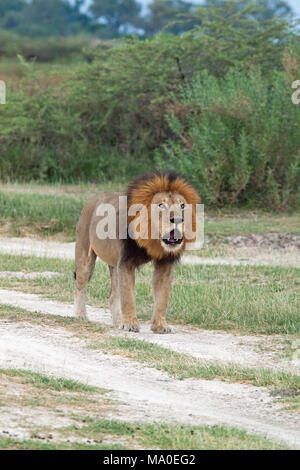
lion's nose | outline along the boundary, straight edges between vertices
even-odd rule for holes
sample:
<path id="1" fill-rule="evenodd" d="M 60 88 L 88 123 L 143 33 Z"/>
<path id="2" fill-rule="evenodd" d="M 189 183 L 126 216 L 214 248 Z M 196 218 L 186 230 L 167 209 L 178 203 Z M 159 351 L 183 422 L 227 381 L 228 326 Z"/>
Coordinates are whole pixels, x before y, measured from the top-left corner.
<path id="1" fill-rule="evenodd" d="M 170 222 L 173 224 L 177 224 L 176 225 L 181 223 L 183 222 L 183 218 L 181 217 L 172 217 L 174 218 L 170 218 Z"/>

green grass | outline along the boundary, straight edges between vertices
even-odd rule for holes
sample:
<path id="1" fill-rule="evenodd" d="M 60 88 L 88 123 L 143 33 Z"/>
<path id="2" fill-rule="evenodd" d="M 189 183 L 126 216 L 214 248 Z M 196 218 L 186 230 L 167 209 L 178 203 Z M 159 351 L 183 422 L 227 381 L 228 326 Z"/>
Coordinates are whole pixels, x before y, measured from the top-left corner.
<path id="1" fill-rule="evenodd" d="M 227 208 L 217 211 L 205 211 L 208 218 L 205 222 L 205 233 L 210 236 L 217 237 L 231 235 L 238 235 L 254 233 L 257 234 L 261 234 L 271 232 L 288 232 L 296 234 L 300 234 L 300 218 L 299 213 L 275 213 L 259 210 L 233 209 L 231 210 Z"/>
<path id="2" fill-rule="evenodd" d="M 241 449 L 281 449 L 284 447 L 254 435 L 250 435 L 244 431 L 239 430 L 222 426 L 194 426 L 155 424 L 139 424 L 97 419 L 87 417 L 78 419 L 85 424 L 77 427 L 76 425 L 61 430 L 62 434 L 71 432 L 80 437 L 84 436 L 92 439 L 96 439 L 106 433 L 118 436 L 126 436 L 132 440 L 137 442 L 145 448 L 188 450 L 194 450 Z"/>
<path id="3" fill-rule="evenodd" d="M 55 431 L 64 434 L 72 434 L 79 438 L 85 438 L 98 440 L 108 435 L 127 437 L 129 441 L 128 445 L 114 444 L 88 444 L 77 442 L 43 442 L 31 439 L 21 441 L 0 435 L 0 449 L 5 450 L 99 450 L 126 450 L 137 448 L 171 450 L 280 450 L 287 449 L 287 447 L 270 441 L 261 437 L 233 428 L 229 428 L 222 426 L 193 426 L 154 424 L 130 424 L 122 422 L 95 419 L 87 417 L 81 420 L 89 423 L 81 427 L 74 425 L 63 429 L 59 429 Z"/>
<path id="4" fill-rule="evenodd" d="M 300 269 L 289 267 L 227 266 L 195 266 L 177 265 L 168 308 L 167 318 L 172 323 L 196 325 L 205 328 L 257 334 L 285 334 L 300 335 Z M 55 271 L 65 274 L 61 277 L 50 279 L 40 279 L 21 281 L 0 279 L 0 285 L 9 288 L 27 289 L 56 300 L 73 302 L 74 281 L 73 276 L 74 264 L 70 261 L 36 258 L 32 256 L 21 257 L 8 255 L 0 255 L 1 270 L 16 271 Z M 148 265 L 139 270 L 136 277 L 136 294 L 138 318 L 150 319 L 153 307 L 152 288 L 151 284 L 152 266 Z M 110 285 L 108 267 L 103 263 L 97 261 L 95 273 L 88 287 L 88 304 L 108 308 L 108 301 Z"/>
<path id="5" fill-rule="evenodd" d="M 0 218 L 12 223 L 12 230 L 15 235 L 18 235 L 18 232 L 25 227 L 29 227 L 42 234 L 52 234 L 62 232 L 73 239 L 75 235 L 75 227 L 79 217 L 84 201 L 80 198 L 70 198 L 63 196 L 28 194 L 17 194 L 0 192 Z"/>
<path id="6" fill-rule="evenodd" d="M 55 443 L 47 442 L 43 442 L 31 439 L 27 439 L 22 441 L 2 436 L 0 436 L 0 449 L 3 450 L 124 450 L 124 446 L 117 444 L 99 444 L 91 445 L 83 443 L 77 442 L 59 442 Z"/>
<path id="7" fill-rule="evenodd" d="M 103 393 L 103 391 L 96 387 L 89 386 L 73 380 L 62 378 L 49 377 L 45 375 L 39 373 L 26 370 L 16 369 L 0 369 L 0 374 L 12 377 L 17 377 L 21 379 L 21 383 L 30 384 L 37 388 L 48 389 L 58 391 L 67 391 L 65 390 L 76 392 L 99 392 Z"/>
<path id="8" fill-rule="evenodd" d="M 169 306 L 169 318 L 174 322 L 199 325 L 205 328 L 231 330 L 235 329 L 244 332 L 253 333 L 276 334 L 283 333 L 300 334 L 300 297 L 299 293 L 300 277 L 300 268 L 232 266 L 178 266 L 176 273 L 175 280 Z"/>

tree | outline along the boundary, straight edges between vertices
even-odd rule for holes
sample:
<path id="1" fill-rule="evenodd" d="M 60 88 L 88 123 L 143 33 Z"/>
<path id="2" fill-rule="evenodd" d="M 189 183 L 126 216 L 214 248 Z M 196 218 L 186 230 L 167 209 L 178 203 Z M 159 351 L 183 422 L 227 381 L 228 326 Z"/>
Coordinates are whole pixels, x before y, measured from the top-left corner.
<path id="1" fill-rule="evenodd" d="M 26 6 L 26 2 L 23 0 L 1 0 L 0 3 L 0 17 L 3 18 L 7 12 L 14 11 L 20 11 Z"/>
<path id="2" fill-rule="evenodd" d="M 153 0 L 149 7 L 149 11 L 144 20 L 143 25 L 146 35 L 150 35 L 152 36 L 161 31 L 165 28 L 169 32 L 176 34 L 180 33 L 189 28 L 186 22 L 184 27 L 180 20 L 180 16 L 190 12 L 195 8 L 195 4 L 182 0 Z"/>
<path id="3" fill-rule="evenodd" d="M 102 27 L 96 20 L 81 10 L 86 0 L 76 0 L 72 3 L 68 0 L 31 0 L 30 2 L 25 0 L 0 0 L 0 24 L 4 29 L 8 29 L 23 35 L 31 36 L 35 37 L 60 36 L 72 35 L 83 32 L 95 32 Z"/>
<path id="4" fill-rule="evenodd" d="M 88 32 L 93 33 L 99 30 L 104 28 L 96 22 L 95 18 L 88 14 L 83 12 L 82 8 L 86 2 L 85 0 L 76 0 L 70 4 L 68 0 L 64 0 L 66 8 L 67 16 L 67 20 L 72 34 L 83 32 Z"/>
<path id="5" fill-rule="evenodd" d="M 66 5 L 64 0 L 33 0 L 24 9 L 22 13 L 22 21 L 18 29 L 18 33 L 34 36 L 64 36 L 68 34 L 68 27 Z"/>
<path id="6" fill-rule="evenodd" d="M 27 5 L 25 0 L 0 0 L 0 26 L 5 29 L 11 29 L 15 27 L 19 22 L 20 13 Z"/>
<path id="7" fill-rule="evenodd" d="M 90 8 L 91 13 L 99 20 L 104 21 L 111 33 L 112 36 L 118 36 L 122 34 L 130 32 L 131 28 L 137 25 L 141 9 L 140 4 L 135 0 L 94 0 Z"/>
<path id="8" fill-rule="evenodd" d="M 224 0 L 206 0 L 204 6 L 209 7 L 218 7 L 222 8 L 226 7 L 226 4 L 236 4 L 235 6 L 237 10 L 242 8 L 250 4 L 256 4 L 261 7 L 254 15 L 255 19 L 260 20 L 268 19 L 272 18 L 276 16 L 282 18 L 286 18 L 293 11 L 286 1 L 282 0 L 258 0 L 254 2 L 250 0 L 230 0 L 232 1 Z"/>

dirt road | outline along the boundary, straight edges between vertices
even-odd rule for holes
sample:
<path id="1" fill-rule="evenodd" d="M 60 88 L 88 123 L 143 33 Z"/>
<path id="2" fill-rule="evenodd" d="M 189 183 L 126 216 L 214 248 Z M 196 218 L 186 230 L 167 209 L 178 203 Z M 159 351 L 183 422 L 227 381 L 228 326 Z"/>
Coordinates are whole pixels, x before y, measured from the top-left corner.
<path id="1" fill-rule="evenodd" d="M 225 424 L 263 435 L 280 442 L 284 442 L 294 448 L 300 448 L 300 416 L 280 410 L 280 405 L 274 404 L 267 390 L 247 385 L 226 383 L 216 380 L 211 381 L 188 379 L 181 381 L 170 378 L 167 374 L 121 357 L 87 349 L 84 342 L 60 328 L 47 328 L 34 325 L 4 322 L 0 323 L 0 367 L 23 368 L 62 377 L 75 379 L 87 384 L 112 389 L 111 396 L 118 401 L 125 402 L 127 406 L 126 420 L 177 422 L 188 424 Z"/>

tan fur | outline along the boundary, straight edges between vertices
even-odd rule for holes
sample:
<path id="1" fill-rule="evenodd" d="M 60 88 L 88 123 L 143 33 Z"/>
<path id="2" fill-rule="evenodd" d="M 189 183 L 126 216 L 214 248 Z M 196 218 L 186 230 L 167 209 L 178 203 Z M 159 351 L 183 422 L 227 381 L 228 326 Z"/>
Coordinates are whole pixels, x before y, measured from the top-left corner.
<path id="1" fill-rule="evenodd" d="M 75 315 L 86 319 L 85 300 L 86 286 L 92 275 L 97 257 L 109 265 L 111 280 L 110 307 L 114 325 L 130 331 L 139 331 L 139 325 L 136 314 L 134 293 L 135 275 L 135 270 L 139 265 L 154 260 L 153 288 L 154 296 L 154 310 L 152 318 L 152 331 L 159 333 L 167 333 L 171 331 L 166 322 L 165 318 L 173 272 L 174 262 L 184 250 L 185 246 L 184 232 L 182 245 L 167 247 L 162 241 L 162 237 L 165 232 L 165 228 L 160 216 L 157 221 L 159 236 L 157 240 L 139 238 L 135 241 L 131 240 L 126 241 L 120 240 L 118 231 L 116 239 L 99 239 L 96 232 L 97 226 L 102 217 L 96 214 L 98 207 L 102 204 L 111 203 L 117 211 L 117 220 L 119 220 L 119 198 L 127 194 L 129 207 L 133 204 L 144 204 L 148 211 L 148 230 L 151 224 L 150 211 L 151 204 L 158 204 L 163 203 L 168 205 L 185 203 L 193 205 L 193 230 L 195 230 L 195 206 L 199 201 L 199 197 L 194 188 L 181 177 L 169 179 L 168 174 L 157 175 L 151 174 L 134 181 L 129 187 L 127 193 L 101 193 L 86 204 L 81 214 L 77 227 L 77 236 L 75 254 L 76 284 L 75 297 Z M 135 217 L 128 217 L 129 224 Z M 174 215 L 182 216 L 178 213 Z"/>

